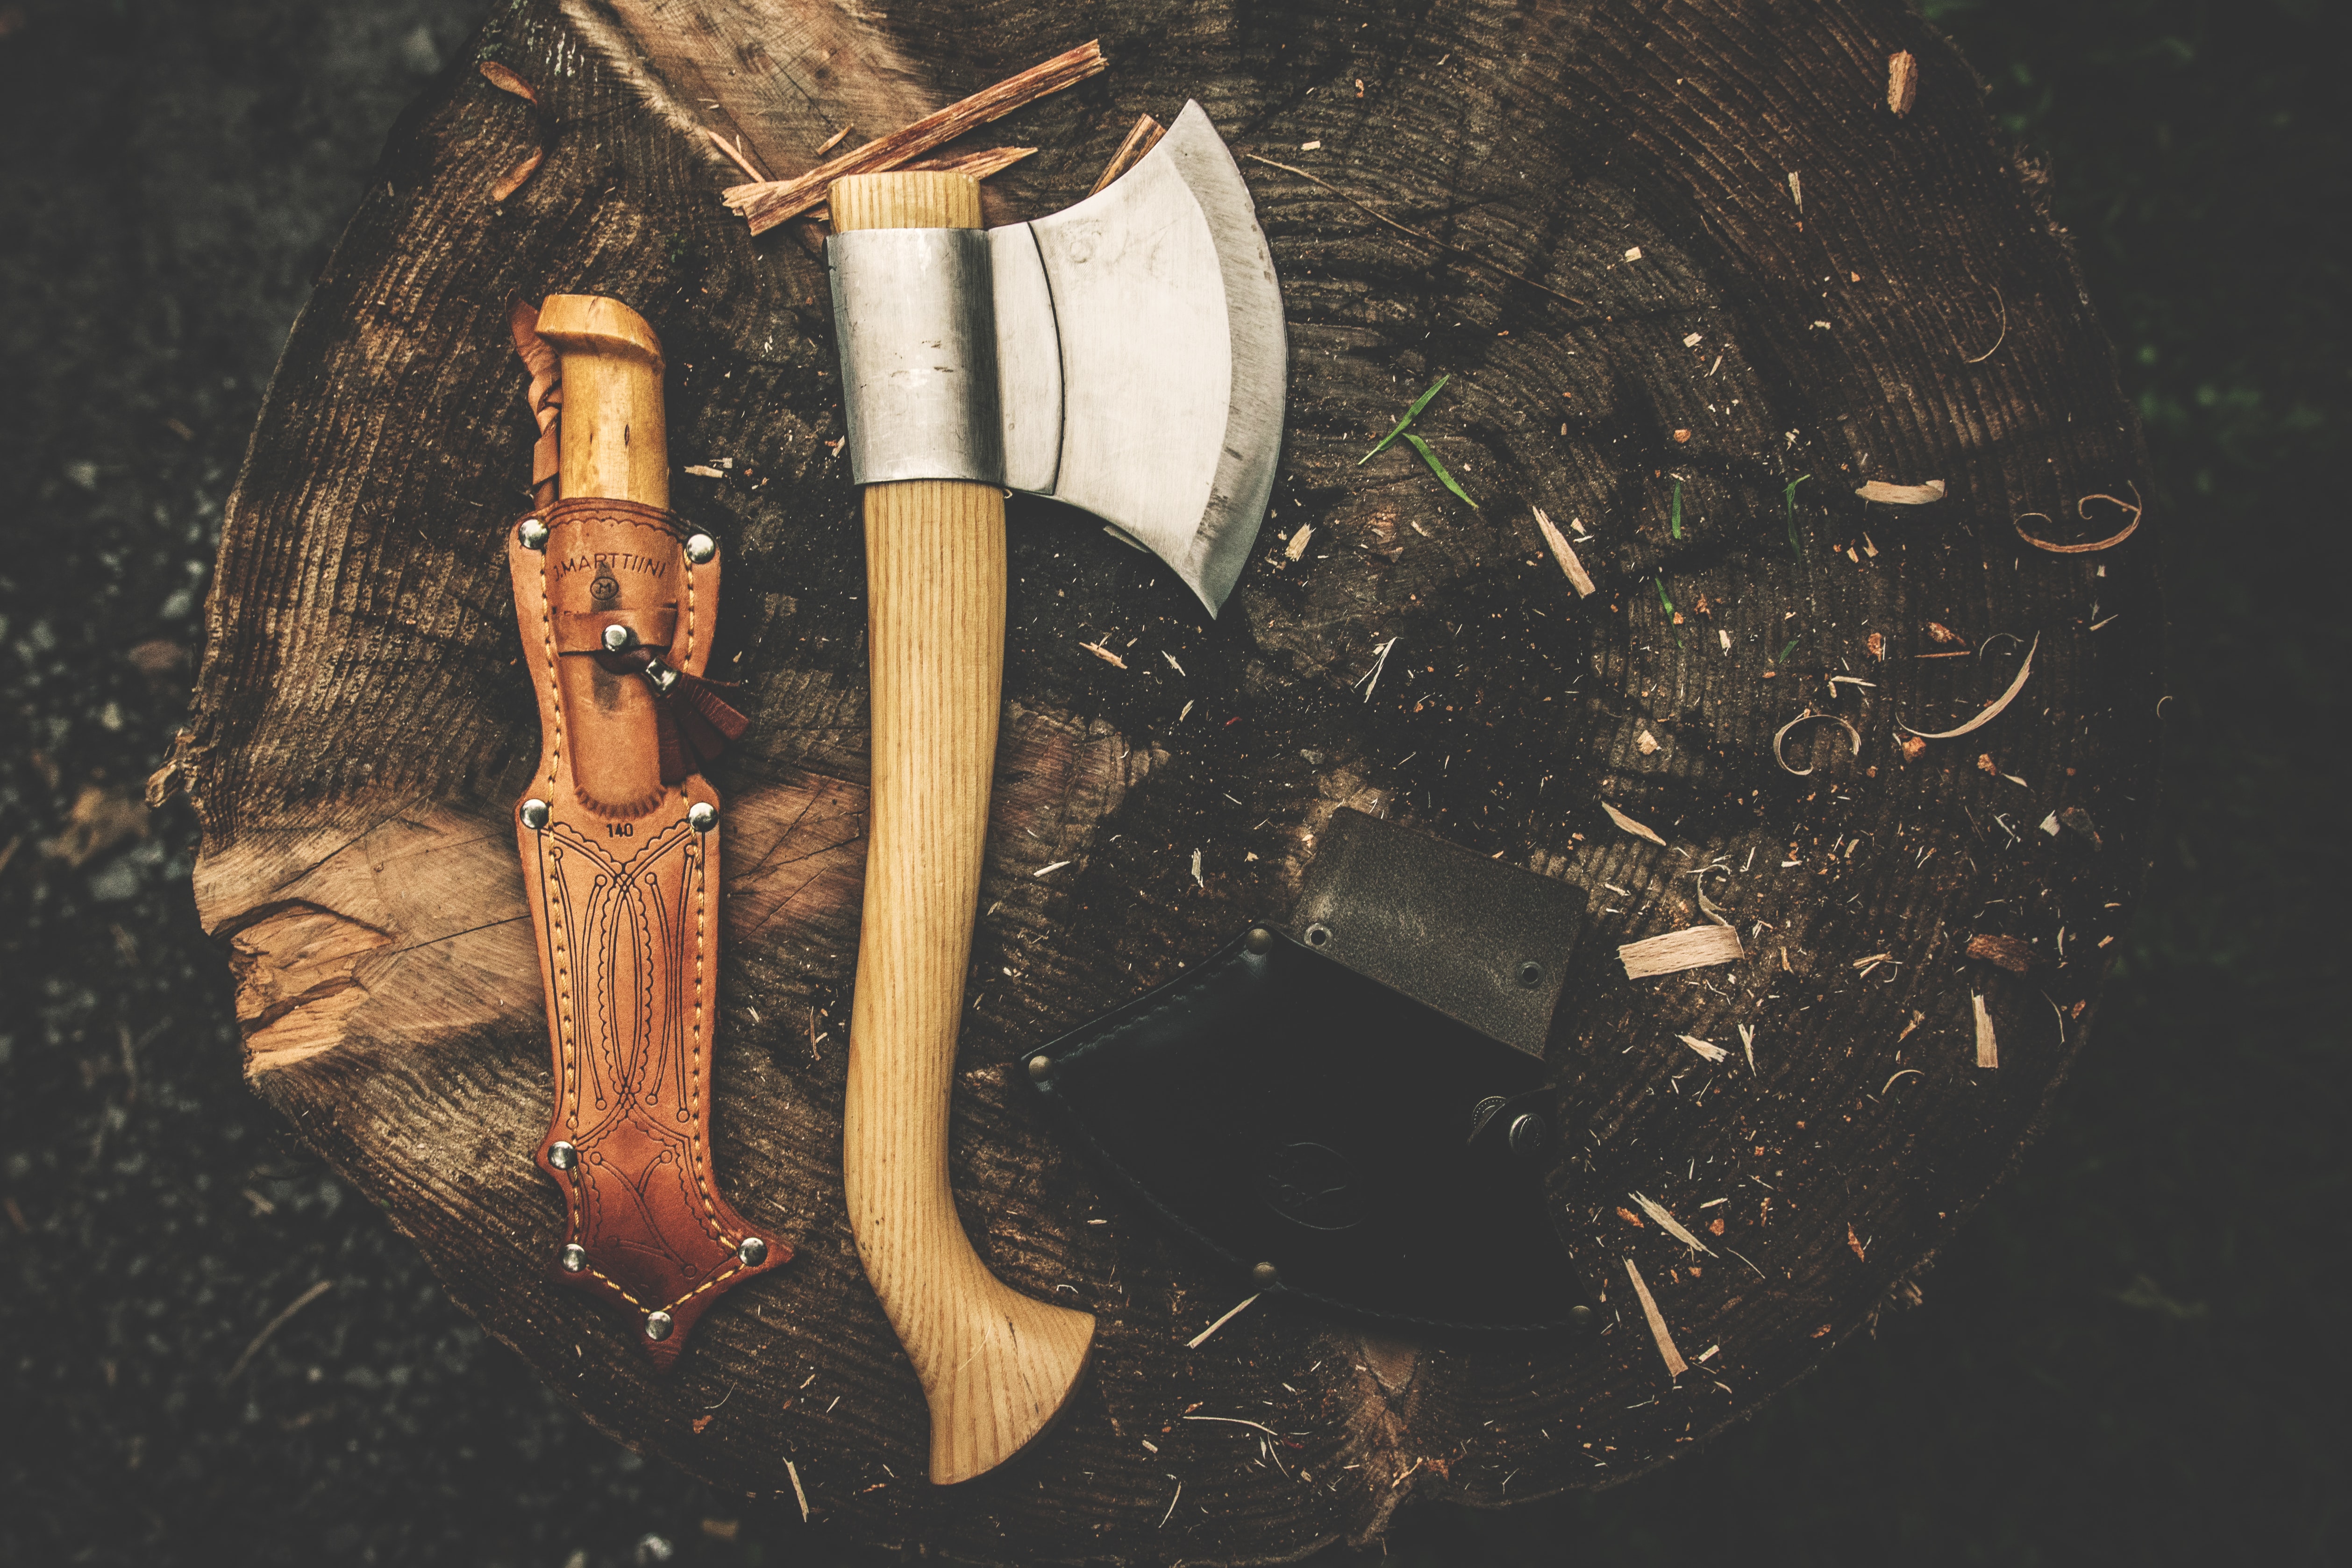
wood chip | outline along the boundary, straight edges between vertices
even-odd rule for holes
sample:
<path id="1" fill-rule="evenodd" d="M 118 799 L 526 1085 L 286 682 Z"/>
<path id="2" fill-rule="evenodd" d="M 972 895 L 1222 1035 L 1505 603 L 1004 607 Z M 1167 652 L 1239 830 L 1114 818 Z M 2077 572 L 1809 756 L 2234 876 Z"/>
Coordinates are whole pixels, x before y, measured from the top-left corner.
<path id="1" fill-rule="evenodd" d="M 1740 960 L 1746 955 L 1735 927 L 1708 923 L 1619 946 L 1618 952 L 1628 979 L 1637 979 Z"/>
<path id="2" fill-rule="evenodd" d="M 1533 514 L 1549 548 L 1580 597 L 1589 597 L 1596 592 L 1595 585 L 1566 538 L 1539 506 L 1533 509 Z"/>
<path id="3" fill-rule="evenodd" d="M 1651 1292 L 1632 1259 L 1626 1258 L 1625 1267 L 1643 1308 L 1645 1318 L 1671 1377 L 1677 1377 L 1688 1370 L 1687 1364 L 1675 1348 L 1665 1323 Z"/>
<path id="4" fill-rule="evenodd" d="M 1602 802 L 1602 809 L 1615 825 L 1624 830 L 1663 847 L 1667 842 L 1654 830 L 1627 816 L 1612 805 Z"/>
<path id="5" fill-rule="evenodd" d="M 1636 748 L 1643 755 L 1654 755 L 1662 749 L 1662 745 L 1651 731 L 1644 728 L 1637 736 L 1635 742 Z"/>
<path id="6" fill-rule="evenodd" d="M 1108 162 L 1088 195 L 1098 193 L 1125 173 L 1151 150 L 1165 134 L 1165 128 L 1149 113 L 1140 114 Z"/>
<path id="7" fill-rule="evenodd" d="M 1638 1191 L 1629 1194 L 1661 1227 L 1688 1246 L 1710 1257 L 1716 1256 L 1708 1247 L 1682 1225 L 1664 1207 Z"/>
<path id="8" fill-rule="evenodd" d="M 1947 493 L 1947 483 L 1939 479 L 1916 485 L 1903 485 L 1876 480 L 1868 481 L 1853 492 L 1866 501 L 1902 505 L 1922 505 L 1943 500 Z"/>
<path id="9" fill-rule="evenodd" d="M 1890 57 L 1888 64 L 1887 106 L 1897 117 L 1907 116 L 1916 100 L 1918 63 L 1909 51 L 1899 51 Z"/>
<path id="10" fill-rule="evenodd" d="M 534 148 L 524 155 L 489 190 L 489 199 L 495 203 L 503 203 L 524 184 L 545 159 L 544 148 Z"/>
<path id="11" fill-rule="evenodd" d="M 1729 1055 L 1728 1050 L 1702 1038 L 1686 1034 L 1679 1034 L 1676 1037 L 1709 1062 L 1720 1062 Z"/>
<path id="12" fill-rule="evenodd" d="M 1311 525 L 1302 524 L 1290 538 L 1284 552 L 1287 560 L 1294 562 L 1300 560 L 1314 532 Z"/>
<path id="13" fill-rule="evenodd" d="M 723 193 L 729 207 L 746 218 L 753 234 L 761 233 L 819 205 L 832 181 L 849 175 L 882 172 L 897 168 L 978 127 L 999 119 L 1041 98 L 1092 77 L 1107 68 L 1097 41 L 1090 41 L 887 135 L 833 159 L 792 180 L 735 185 Z"/>
<path id="14" fill-rule="evenodd" d="M 1969 957 L 1991 963 L 2012 973 L 2021 974 L 2029 973 L 2034 965 L 2036 956 L 2030 943 L 2024 939 L 2011 935 L 1980 934 L 1971 938 L 1967 950 Z"/>
<path id="15" fill-rule="evenodd" d="M 2039 639 L 2037 633 L 2011 684 L 2000 698 L 1969 721 L 1952 730 L 1937 732 L 1919 731 L 1898 721 L 1898 727 L 1924 740 L 1940 740 L 1957 738 L 1977 730 L 1999 716 L 2020 692 L 2030 676 Z"/>
<path id="16" fill-rule="evenodd" d="M 2110 495 L 2096 493 L 2081 498 L 2077 501 L 2077 516 L 2087 521 L 2087 504 L 2093 500 L 2103 500 L 2116 506 L 2129 514 L 2129 521 L 2121 531 L 2105 539 L 2083 543 L 2064 544 L 2043 540 L 2025 531 L 2021 524 L 2027 517 L 2040 517 L 2046 522 L 2051 521 L 2045 513 L 2029 512 L 2013 519 L 2013 525 L 2021 539 L 2037 548 L 2053 553 L 2084 553 L 2103 551 L 2122 543 L 2135 532 L 2142 519 L 2144 508 L 2136 484 L 2126 482 L 2134 495 L 2130 503 Z"/>
<path id="17" fill-rule="evenodd" d="M 785 1458 L 784 1464 L 795 1495 L 804 1523 L 810 1520 L 810 1508 L 807 1497 L 795 1464 L 791 1458 Z"/>
<path id="18" fill-rule="evenodd" d="M 1981 1068 L 1999 1068 L 1998 1047 L 1992 1021 L 1983 994 L 1972 994 L 1976 1050 L 1976 1065 Z"/>
<path id="19" fill-rule="evenodd" d="M 527 82 L 509 68 L 497 61 L 485 60 L 478 63 L 478 68 L 481 76 L 494 87 L 520 98 L 536 107 L 538 102 L 536 92 Z"/>
<path id="20" fill-rule="evenodd" d="M 1082 643 L 1078 646 L 1119 668 L 1124 669 L 1128 668 L 1123 657 L 1108 648 L 1100 642 L 1093 643 Z"/>

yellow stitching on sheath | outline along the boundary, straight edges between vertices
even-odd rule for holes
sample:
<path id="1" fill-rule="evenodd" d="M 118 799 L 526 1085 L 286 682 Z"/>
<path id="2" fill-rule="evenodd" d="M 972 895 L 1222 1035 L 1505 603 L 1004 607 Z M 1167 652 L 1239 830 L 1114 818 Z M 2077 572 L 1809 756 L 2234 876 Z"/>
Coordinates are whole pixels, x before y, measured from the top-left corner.
<path id="1" fill-rule="evenodd" d="M 705 1069 L 702 1058 L 704 975 L 707 917 L 707 871 L 711 835 L 699 835 L 690 862 L 696 895 L 697 941 L 692 1039 L 688 1084 L 689 1140 L 695 1179 L 713 1238 L 724 1242 L 723 1230 L 713 1202 L 709 1174 L 708 1130 L 700 1097 Z"/>
<path id="2" fill-rule="evenodd" d="M 617 1281 L 592 1267 L 584 1270 L 588 1276 L 607 1285 L 631 1306 L 642 1311 L 646 1310 L 643 1304 Z"/>
<path id="3" fill-rule="evenodd" d="M 678 1306 L 703 1293 L 721 1287 L 730 1279 L 746 1271 L 749 1267 L 739 1262 L 736 1266 L 712 1278 L 668 1304 L 663 1310 L 667 1310 Z"/>
<path id="4" fill-rule="evenodd" d="M 558 766 L 562 749 L 562 706 L 555 652 L 552 646 L 551 596 L 546 570 L 546 558 L 554 546 L 551 536 L 547 547 L 540 552 L 541 563 L 539 573 L 541 593 L 542 646 L 551 696 L 548 721 L 553 731 L 549 747 L 549 783 L 551 787 L 558 784 Z"/>

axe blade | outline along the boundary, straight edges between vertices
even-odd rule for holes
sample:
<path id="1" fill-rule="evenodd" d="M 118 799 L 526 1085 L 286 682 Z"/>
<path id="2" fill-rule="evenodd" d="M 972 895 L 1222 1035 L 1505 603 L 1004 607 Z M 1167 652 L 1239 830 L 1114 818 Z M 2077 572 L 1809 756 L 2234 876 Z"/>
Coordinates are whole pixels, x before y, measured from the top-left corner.
<path id="1" fill-rule="evenodd" d="M 1216 615 L 1244 567 L 1269 503 L 1284 427 L 1286 341 L 1278 282 L 1249 192 L 1231 153 L 1197 102 L 1189 102 L 1167 135 L 1132 169 L 1097 195 L 1051 216 L 991 233 L 1007 486 L 1054 498 L 1096 515 L 1161 558 Z"/>

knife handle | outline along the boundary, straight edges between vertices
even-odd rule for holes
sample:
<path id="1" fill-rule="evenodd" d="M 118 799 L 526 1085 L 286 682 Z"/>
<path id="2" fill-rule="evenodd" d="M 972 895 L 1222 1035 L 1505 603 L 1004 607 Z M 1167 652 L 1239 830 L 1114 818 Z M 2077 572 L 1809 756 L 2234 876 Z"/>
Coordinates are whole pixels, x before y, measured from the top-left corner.
<path id="1" fill-rule="evenodd" d="M 1006 549 L 1003 492 L 992 485 L 954 480 L 913 480 L 867 486 L 864 500 L 868 588 L 872 785 L 863 921 L 851 1026 L 845 1121 L 844 1172 L 849 1215 L 863 1266 L 917 1373 L 930 1409 L 930 1479 L 943 1485 L 973 1478 L 1011 1458 L 1055 1420 L 1087 1362 L 1095 1329 L 1092 1315 L 1028 1298 L 991 1276 L 960 1224 L 949 1173 L 949 1105 L 981 879 L 999 718 L 1005 628 Z M 927 172 L 846 177 L 829 195 L 835 229 L 981 226 L 977 182 L 968 176 Z"/>

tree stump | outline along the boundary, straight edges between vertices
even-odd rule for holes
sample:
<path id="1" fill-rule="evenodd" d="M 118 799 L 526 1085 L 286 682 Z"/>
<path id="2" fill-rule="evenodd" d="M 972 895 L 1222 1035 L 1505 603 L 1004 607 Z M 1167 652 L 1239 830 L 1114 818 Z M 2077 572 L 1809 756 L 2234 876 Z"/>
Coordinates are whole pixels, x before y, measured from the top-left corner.
<path id="1" fill-rule="evenodd" d="M 1463 4 L 1410 16 L 1333 5 L 856 7 L 522 0 L 406 116 L 288 345 L 227 519 L 194 724 L 169 768 L 203 816 L 198 904 L 237 973 L 253 1087 L 420 1247 L 455 1299 L 604 1428 L 727 1489 L 804 1508 L 844 1537 L 996 1561 L 1265 1562 L 1376 1532 L 1407 1498 L 1498 1506 L 1638 1474 L 1752 1410 L 1876 1313 L 1979 1203 L 2050 1105 L 2138 886 L 2158 721 L 2158 606 L 2147 540 L 2063 554 L 2025 542 L 2096 542 L 2147 488 L 2147 458 L 2041 180 L 1995 133 L 1966 64 L 1904 4 Z M 1045 214 L 1083 196 L 1134 119 L 1199 99 L 1239 153 L 1283 278 L 1293 355 L 1289 435 L 1272 519 L 1223 616 L 1076 513 L 1015 500 L 1004 735 L 953 1121 L 954 1180 L 970 1232 L 1002 1278 L 1100 1317 L 1097 1370 L 1054 1435 L 1000 1473 L 948 1491 L 923 1481 L 924 1404 L 855 1259 L 837 1159 L 866 786 L 862 567 L 821 268 L 805 226 L 755 240 L 722 208 L 710 127 L 785 175 L 840 129 L 870 137 L 1096 35 L 1111 69 L 970 140 L 1041 149 L 987 186 L 998 219 Z M 1319 827 L 1350 801 L 1585 888 L 1593 911 L 1553 1052 L 1560 1120 L 1549 1191 L 1605 1325 L 1580 1341 L 1412 1343 L 1265 1300 L 1187 1349 L 1248 1287 L 1202 1267 L 1099 1186 L 1012 1071 L 1027 1048 L 1163 979 L 1256 916 L 1286 913 Z M 560 1207 L 530 1158 L 547 1120 L 549 1055 L 509 814 L 538 749 L 501 545 L 527 487 L 531 436 L 505 303 L 559 290 L 618 296 L 665 340 L 679 505 L 730 552 L 716 674 L 746 680 L 758 726 L 715 778 L 727 801 L 727 957 L 715 1067 L 718 1167 L 742 1212 L 799 1257 L 711 1311 L 675 1375 L 653 1374 L 625 1317 L 543 1281 Z M 1742 961 L 1632 981 L 1614 947 L 1701 922 L 1711 906 L 1740 933 Z M 1476 507 L 1455 499 L 1404 445 L 1357 459 L 1439 374 L 1453 380 L 1416 425 Z M 1537 522 L 1541 509 L 1599 589 L 1580 598 Z M 1984 728 L 1937 741 L 2007 689 L 2032 649 L 2022 691 Z M 1935 480 L 1940 500 L 1874 505 L 1857 488 Z M 1889 107 L 1895 56 L 1916 59 L 1916 102 Z M 1633 1194 L 1673 1214 L 1708 1251 L 1667 1236 Z M 512 70 L 536 105 L 478 74 L 478 58 Z"/>

